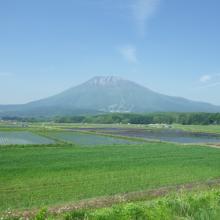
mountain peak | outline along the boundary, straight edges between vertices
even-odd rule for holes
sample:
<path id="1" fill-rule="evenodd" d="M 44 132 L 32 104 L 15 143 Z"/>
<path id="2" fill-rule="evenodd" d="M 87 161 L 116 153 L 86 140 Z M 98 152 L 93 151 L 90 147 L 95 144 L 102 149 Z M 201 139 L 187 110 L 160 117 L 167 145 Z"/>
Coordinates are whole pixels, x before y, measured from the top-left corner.
<path id="1" fill-rule="evenodd" d="M 96 76 L 94 77 L 88 81 L 87 80 L 87 84 L 91 85 L 100 86 L 115 86 L 120 84 L 120 82 L 125 81 L 121 78 L 116 76 Z"/>
<path id="2" fill-rule="evenodd" d="M 23 105 L 5 106 L 0 106 L 0 116 L 21 116 L 25 117 L 42 116 L 48 116 L 72 114 L 79 114 L 107 112 L 135 112 L 133 113 L 142 112 L 196 112 L 220 112 L 220 107 L 211 105 L 206 103 L 196 102 L 181 98 L 169 96 L 157 93 L 142 86 L 134 82 L 114 76 L 97 76 L 84 83 L 69 89 L 61 93 L 48 98 L 28 103 Z"/>

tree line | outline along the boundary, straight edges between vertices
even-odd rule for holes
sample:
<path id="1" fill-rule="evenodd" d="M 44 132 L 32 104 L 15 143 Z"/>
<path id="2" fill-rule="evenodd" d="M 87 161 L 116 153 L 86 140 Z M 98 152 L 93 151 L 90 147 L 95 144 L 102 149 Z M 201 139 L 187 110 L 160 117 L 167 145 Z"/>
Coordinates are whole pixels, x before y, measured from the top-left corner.
<path id="1" fill-rule="evenodd" d="M 220 113 L 179 113 L 172 112 L 168 113 L 148 113 L 144 114 L 124 113 L 117 113 L 103 114 L 91 116 L 69 116 L 57 117 L 53 120 L 58 123 L 83 123 L 106 124 L 111 124 L 115 123 L 128 124 L 157 124 L 155 123 L 162 124 L 160 123 L 167 124 L 172 124 L 174 123 L 186 125 L 192 125 L 190 124 L 199 125 L 220 124 Z"/>

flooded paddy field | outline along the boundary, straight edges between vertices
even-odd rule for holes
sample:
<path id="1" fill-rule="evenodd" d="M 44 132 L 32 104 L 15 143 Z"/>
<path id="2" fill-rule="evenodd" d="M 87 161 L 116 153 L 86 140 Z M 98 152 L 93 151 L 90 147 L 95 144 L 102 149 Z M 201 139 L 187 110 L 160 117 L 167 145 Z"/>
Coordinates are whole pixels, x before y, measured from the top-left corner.
<path id="1" fill-rule="evenodd" d="M 116 135 L 128 137 L 142 138 L 145 139 L 165 141 L 171 142 L 182 143 L 220 143 L 220 135 L 216 134 L 201 132 L 195 132 L 185 131 L 178 129 L 156 129 L 134 128 L 117 128 L 109 127 L 101 128 L 92 127 L 88 128 L 77 128 L 77 130 L 82 131 L 86 131 L 98 133 L 103 134 Z"/>
<path id="2" fill-rule="evenodd" d="M 93 134 L 88 134 L 77 132 L 59 131 L 61 132 L 49 132 L 48 135 L 53 138 L 55 138 L 62 141 L 68 142 L 79 145 L 80 146 L 100 146 L 119 145 L 123 145 L 138 144 L 138 142 L 122 139 L 112 137 L 104 136 Z"/>
<path id="3" fill-rule="evenodd" d="M 36 144 L 52 144 L 55 142 L 52 140 L 38 135 L 31 132 L 25 131 L 0 131 L 0 145 L 29 145 Z"/>

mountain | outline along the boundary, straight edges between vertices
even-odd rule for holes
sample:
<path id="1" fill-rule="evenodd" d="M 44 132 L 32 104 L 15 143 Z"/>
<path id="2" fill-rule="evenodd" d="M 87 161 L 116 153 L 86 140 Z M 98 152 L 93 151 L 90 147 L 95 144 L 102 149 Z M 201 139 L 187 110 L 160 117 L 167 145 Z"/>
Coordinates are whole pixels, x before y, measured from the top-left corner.
<path id="1" fill-rule="evenodd" d="M 94 114 L 106 112 L 220 112 L 220 106 L 211 105 L 207 103 L 191 101 L 184 98 L 168 96 L 153 91 L 134 82 L 117 77 L 111 76 L 106 77 L 98 76 L 100 77 L 95 77 L 80 85 L 69 89 L 61 93 L 48 98 L 20 105 L 5 105 L 0 106 L 0 116 L 8 115 L 11 116 L 51 116 L 58 115 L 81 114 Z"/>

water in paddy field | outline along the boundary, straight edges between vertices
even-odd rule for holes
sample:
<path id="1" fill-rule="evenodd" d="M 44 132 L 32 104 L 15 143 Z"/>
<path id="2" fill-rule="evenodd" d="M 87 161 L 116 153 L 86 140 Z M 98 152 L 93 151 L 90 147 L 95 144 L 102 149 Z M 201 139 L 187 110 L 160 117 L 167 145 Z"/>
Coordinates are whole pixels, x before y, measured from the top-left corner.
<path id="1" fill-rule="evenodd" d="M 38 135 L 27 131 L 0 131 L 0 145 L 20 145 L 37 144 L 51 144 L 55 142 L 52 140 Z"/>
<path id="2" fill-rule="evenodd" d="M 168 129 L 154 129 L 150 130 L 150 129 L 128 128 L 81 128 L 80 130 L 96 131 L 96 132 L 100 133 L 130 137 L 136 137 L 145 139 L 156 140 L 172 142 L 181 143 L 220 143 L 220 135 L 207 133 L 192 132 L 182 131 L 184 130 Z"/>
<path id="3" fill-rule="evenodd" d="M 138 144 L 138 142 L 131 141 L 122 139 L 104 136 L 92 134 L 85 134 L 78 132 L 68 132 L 64 131 L 66 132 L 56 132 L 50 133 L 50 136 L 54 137 L 63 141 L 65 141 L 69 142 L 83 146 L 102 146 L 117 145 L 121 145 Z"/>

